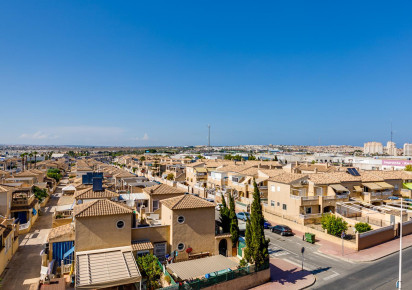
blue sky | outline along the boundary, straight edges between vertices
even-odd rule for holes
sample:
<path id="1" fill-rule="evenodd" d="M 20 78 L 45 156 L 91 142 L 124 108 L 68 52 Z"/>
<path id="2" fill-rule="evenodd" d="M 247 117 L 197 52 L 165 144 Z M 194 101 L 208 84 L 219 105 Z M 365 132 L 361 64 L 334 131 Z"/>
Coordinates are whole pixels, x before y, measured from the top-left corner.
<path id="1" fill-rule="evenodd" d="M 212 125 L 212 145 L 261 144 L 293 144 L 314 145 L 343 144 L 360 145 L 367 141 L 387 141 L 390 137 L 390 121 L 395 129 L 394 141 L 400 146 L 405 142 L 412 142 L 411 110 L 412 100 L 412 20 L 410 13 L 412 4 L 406 2 L 369 1 L 274 1 L 252 2 L 232 1 L 148 1 L 140 3 L 136 1 L 2 1 L 0 5 L 0 105 L 1 109 L 0 143 L 17 144 L 133 145 L 194 145 L 207 143 L 207 123 Z"/>

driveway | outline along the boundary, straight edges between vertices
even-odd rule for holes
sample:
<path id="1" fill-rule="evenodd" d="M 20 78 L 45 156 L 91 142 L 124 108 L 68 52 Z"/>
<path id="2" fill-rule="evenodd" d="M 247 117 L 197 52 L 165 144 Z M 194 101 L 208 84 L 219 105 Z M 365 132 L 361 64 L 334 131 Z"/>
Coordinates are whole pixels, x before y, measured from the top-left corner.
<path id="1" fill-rule="evenodd" d="M 20 243 L 19 248 L 9 263 L 5 270 L 3 280 L 1 285 L 3 289 L 38 289 L 41 263 L 41 258 L 40 253 L 43 248 L 43 244 L 47 243 L 47 237 L 52 225 L 52 208 L 56 205 L 60 195 L 62 186 L 58 186 L 55 193 L 50 199 L 46 207 L 42 209 L 42 215 L 38 217 L 30 232 L 23 236 L 20 236 Z"/>

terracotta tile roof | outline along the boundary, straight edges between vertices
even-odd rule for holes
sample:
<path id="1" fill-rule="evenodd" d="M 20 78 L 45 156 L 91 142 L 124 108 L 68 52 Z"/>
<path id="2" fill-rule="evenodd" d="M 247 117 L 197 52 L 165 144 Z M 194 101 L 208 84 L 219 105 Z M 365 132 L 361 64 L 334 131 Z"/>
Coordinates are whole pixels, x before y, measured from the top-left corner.
<path id="1" fill-rule="evenodd" d="M 77 199 L 89 199 L 108 198 L 117 197 L 120 196 L 116 193 L 112 191 L 106 189 L 103 191 L 93 191 L 93 189 L 91 188 L 86 188 L 75 193 L 74 197 Z"/>
<path id="2" fill-rule="evenodd" d="M 410 179 L 412 179 L 412 173 L 402 170 L 394 170 L 386 171 L 381 170 L 377 171 L 371 171 L 369 172 L 380 177 L 386 180 L 399 179 L 405 180 Z M 364 170 L 362 173 L 365 172 Z"/>
<path id="3" fill-rule="evenodd" d="M 8 191 L 12 189 L 5 186 L 1 186 L 0 184 L 0 192 L 8 192 Z"/>
<path id="4" fill-rule="evenodd" d="M 164 200 L 159 201 L 168 208 L 173 210 L 184 209 L 191 209 L 200 208 L 215 207 L 215 205 L 214 204 L 203 199 L 190 194 L 186 194 L 181 196 L 169 198 Z"/>
<path id="5" fill-rule="evenodd" d="M 300 170 L 307 171 L 313 171 L 317 170 L 319 172 L 333 172 L 338 171 L 338 168 L 334 166 L 329 166 L 325 164 L 302 164 L 296 167 Z"/>
<path id="6" fill-rule="evenodd" d="M 100 199 L 94 201 L 81 204 L 74 207 L 74 215 L 76 218 L 81 217 L 104 216 L 113 215 L 125 214 L 129 214 L 133 213 L 133 210 L 125 205 L 107 200 L 108 199 Z"/>
<path id="7" fill-rule="evenodd" d="M 270 178 L 269 181 L 272 181 L 281 183 L 290 184 L 303 178 L 308 177 L 308 174 L 304 174 L 288 173 L 283 173 L 281 174 Z"/>
<path id="8" fill-rule="evenodd" d="M 362 182 L 376 182 L 383 181 L 385 180 L 381 177 L 377 175 L 372 172 L 364 171 L 360 171 L 361 179 Z"/>
<path id="9" fill-rule="evenodd" d="M 194 167 L 199 166 L 203 166 L 206 164 L 203 162 L 193 162 L 195 163 L 190 163 L 185 166 L 188 167 Z"/>
<path id="10" fill-rule="evenodd" d="M 231 164 L 233 165 L 224 165 L 217 168 L 216 171 L 223 172 L 235 172 L 240 173 L 240 172 L 253 167 L 254 166 L 250 164 L 248 165 L 243 164 L 235 165 Z"/>
<path id="11" fill-rule="evenodd" d="M 183 194 L 186 192 L 185 191 L 175 187 L 172 187 L 168 185 L 164 184 L 159 184 L 161 185 L 156 185 L 149 187 L 144 188 L 143 191 L 144 192 L 150 195 L 158 195 L 177 194 Z"/>
<path id="12" fill-rule="evenodd" d="M 151 250 L 155 248 L 154 247 L 153 244 L 149 241 L 132 241 L 132 250 L 135 251 Z"/>
<path id="13" fill-rule="evenodd" d="M 24 172 L 20 172 L 16 174 L 13 175 L 16 177 L 37 177 L 38 174 L 35 173 L 30 171 L 22 171 Z"/>
<path id="14" fill-rule="evenodd" d="M 256 167 L 250 167 L 252 168 L 248 168 L 239 172 L 239 173 L 251 176 L 255 176 L 256 177 L 258 176 L 258 172 L 260 169 Z"/>
<path id="15" fill-rule="evenodd" d="M 354 176 L 348 173 L 344 172 L 332 172 L 330 173 L 315 173 L 309 174 L 309 179 L 316 184 L 334 184 L 344 182 L 360 182 L 362 177 L 358 176 Z"/>
<path id="16" fill-rule="evenodd" d="M 72 223 L 57 227 L 51 229 L 48 235 L 48 240 L 53 239 L 67 235 L 70 239 L 72 234 L 73 236 L 72 238 L 74 238 L 74 234 L 75 231 L 74 226 Z"/>
<path id="17" fill-rule="evenodd" d="M 284 173 L 286 172 L 282 169 L 259 169 L 260 174 L 261 173 L 263 173 L 263 175 L 265 175 L 269 177 L 273 177 Z"/>

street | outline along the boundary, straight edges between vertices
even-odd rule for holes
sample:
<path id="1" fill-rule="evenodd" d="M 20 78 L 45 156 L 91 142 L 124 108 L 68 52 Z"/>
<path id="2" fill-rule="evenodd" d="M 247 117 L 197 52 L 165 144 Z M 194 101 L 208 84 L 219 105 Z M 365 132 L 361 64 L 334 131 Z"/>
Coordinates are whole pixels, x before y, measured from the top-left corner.
<path id="1" fill-rule="evenodd" d="M 398 252 L 374 262 L 352 262 L 344 260 L 324 254 L 318 252 L 320 245 L 307 243 L 299 236 L 282 236 L 273 233 L 269 230 L 265 230 L 266 237 L 270 239 L 269 250 L 270 256 L 282 259 L 294 265 L 299 269 L 301 268 L 302 259 L 301 250 L 304 246 L 304 269 L 312 272 L 316 277 L 316 283 L 309 289 L 395 289 L 398 278 L 399 257 Z M 403 251 L 403 289 L 412 289 L 412 247 Z"/>

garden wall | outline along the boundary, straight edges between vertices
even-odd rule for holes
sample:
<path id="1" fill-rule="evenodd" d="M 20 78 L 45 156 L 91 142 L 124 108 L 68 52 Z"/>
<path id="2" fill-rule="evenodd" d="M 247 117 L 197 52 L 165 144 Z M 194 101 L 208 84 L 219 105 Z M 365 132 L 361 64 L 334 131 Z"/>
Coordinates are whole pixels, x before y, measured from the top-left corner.
<path id="1" fill-rule="evenodd" d="M 365 249 L 391 240 L 396 236 L 396 230 L 394 225 L 393 225 L 375 230 L 370 231 L 356 235 L 356 242 L 359 250 Z"/>

